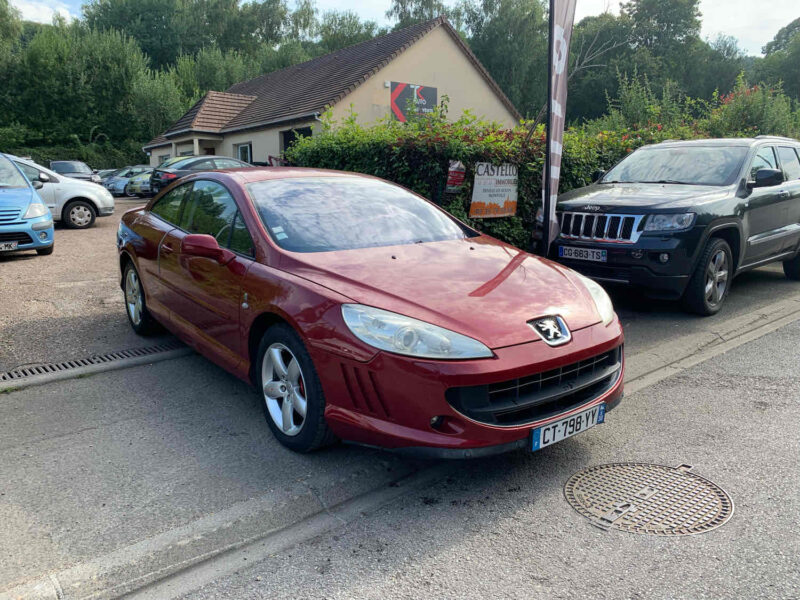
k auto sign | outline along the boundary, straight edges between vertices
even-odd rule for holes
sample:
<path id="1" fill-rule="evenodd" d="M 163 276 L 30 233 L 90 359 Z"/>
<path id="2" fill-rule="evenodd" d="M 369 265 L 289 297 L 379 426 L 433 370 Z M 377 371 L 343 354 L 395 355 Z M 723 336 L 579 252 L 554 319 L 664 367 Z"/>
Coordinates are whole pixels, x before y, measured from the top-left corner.
<path id="1" fill-rule="evenodd" d="M 390 106 L 394 118 L 402 122 L 406 122 L 409 111 L 409 102 L 411 102 L 412 110 L 419 114 L 430 113 L 437 104 L 437 88 L 405 83 L 391 82 L 391 101 Z"/>
<path id="2" fill-rule="evenodd" d="M 477 163 L 475 167 L 475 175 L 469 217 L 487 218 L 512 216 L 516 213 L 517 203 L 518 177 L 517 166 L 510 164 L 494 165 L 490 163 Z"/>

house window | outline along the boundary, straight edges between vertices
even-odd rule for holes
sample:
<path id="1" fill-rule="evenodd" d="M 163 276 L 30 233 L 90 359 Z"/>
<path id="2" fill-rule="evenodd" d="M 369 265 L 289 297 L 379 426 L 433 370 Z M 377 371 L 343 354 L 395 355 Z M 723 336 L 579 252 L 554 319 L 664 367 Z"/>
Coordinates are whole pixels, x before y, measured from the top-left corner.
<path id="1" fill-rule="evenodd" d="M 158 163 L 160 164 L 164 162 L 170 158 L 172 156 L 169 154 L 163 154 L 158 156 Z"/>
<path id="2" fill-rule="evenodd" d="M 298 138 L 312 136 L 312 131 L 311 127 L 302 127 L 284 131 L 281 132 L 281 151 L 287 150 Z"/>
<path id="3" fill-rule="evenodd" d="M 186 150 L 188 151 L 183 151 L 179 152 L 179 156 L 191 156 L 193 155 L 193 151 L 191 150 Z"/>
<path id="4" fill-rule="evenodd" d="M 241 144 L 236 145 L 236 157 L 243 162 L 252 163 L 252 142 Z"/>

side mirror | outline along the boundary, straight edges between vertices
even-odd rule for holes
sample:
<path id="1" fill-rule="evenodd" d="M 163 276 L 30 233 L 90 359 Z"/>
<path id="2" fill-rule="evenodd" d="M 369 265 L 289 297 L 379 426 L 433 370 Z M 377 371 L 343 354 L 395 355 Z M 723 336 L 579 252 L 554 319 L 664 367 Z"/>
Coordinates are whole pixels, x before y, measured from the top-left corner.
<path id="1" fill-rule="evenodd" d="M 51 180 L 50 176 L 43 172 L 39 172 L 38 177 L 38 181 L 42 183 L 42 184 L 50 182 Z"/>
<path id="2" fill-rule="evenodd" d="M 213 236 L 205 234 L 190 234 L 185 237 L 181 244 L 181 253 L 189 256 L 209 258 L 216 261 L 221 265 L 225 265 L 235 258 L 235 254 L 231 251 L 224 248 L 220 248 L 217 241 Z"/>
<path id="3" fill-rule="evenodd" d="M 38 180 L 34 180 L 32 183 L 32 187 L 37 190 L 42 189 L 44 184 L 40 181 Z"/>
<path id="4" fill-rule="evenodd" d="M 778 169 L 761 169 L 756 172 L 754 181 L 748 183 L 750 188 L 770 187 L 782 184 L 784 180 L 782 171 Z"/>
<path id="5" fill-rule="evenodd" d="M 606 170 L 597 170 L 592 173 L 591 179 L 592 183 L 594 183 L 598 181 L 606 174 Z"/>

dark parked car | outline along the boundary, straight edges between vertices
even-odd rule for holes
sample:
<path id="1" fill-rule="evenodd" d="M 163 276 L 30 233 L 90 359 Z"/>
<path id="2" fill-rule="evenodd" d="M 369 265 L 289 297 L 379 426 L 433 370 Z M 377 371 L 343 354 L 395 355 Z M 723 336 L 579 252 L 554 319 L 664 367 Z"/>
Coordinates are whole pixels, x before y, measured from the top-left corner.
<path id="1" fill-rule="evenodd" d="M 251 164 L 230 157 L 211 155 L 203 156 L 180 156 L 171 158 L 161 164 L 153 171 L 150 181 L 150 192 L 155 195 L 162 189 L 179 178 L 197 172 L 234 168 L 251 167 Z"/>
<path id="2" fill-rule="evenodd" d="M 590 186 L 563 194 L 557 205 L 561 233 L 549 250 L 553 258 L 599 281 L 643 287 L 649 295 L 682 300 L 688 310 L 707 316 L 720 311 L 734 275 L 779 260 L 788 279 L 800 280 L 800 142 L 787 138 L 760 136 L 753 139 L 725 139 L 665 142 L 636 150 Z"/>
<path id="3" fill-rule="evenodd" d="M 94 183 L 101 183 L 101 177 L 85 163 L 80 161 L 50 161 L 50 169 L 61 175 L 68 177 L 90 181 Z"/>
<path id="4" fill-rule="evenodd" d="M 117 236 L 126 313 L 135 332 L 146 333 L 158 322 L 208 358 L 255 386 L 267 421 L 278 440 L 293 450 L 308 451 L 339 438 L 441 457 L 468 457 L 522 448 L 535 451 L 598 424 L 622 398 L 624 373 L 622 328 L 607 294 L 597 282 L 475 231 L 416 194 L 376 178 L 323 170 L 280 168 L 259 168 L 195 174 L 175 183 L 146 205 L 124 214 Z"/>

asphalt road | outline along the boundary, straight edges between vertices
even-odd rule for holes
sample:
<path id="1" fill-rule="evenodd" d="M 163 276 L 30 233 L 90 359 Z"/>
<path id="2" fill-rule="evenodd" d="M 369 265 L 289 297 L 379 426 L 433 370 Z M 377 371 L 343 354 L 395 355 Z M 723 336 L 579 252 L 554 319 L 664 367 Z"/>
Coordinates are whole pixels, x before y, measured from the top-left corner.
<path id="1" fill-rule="evenodd" d="M 448 476 L 422 493 L 401 500 L 332 532 L 251 565 L 245 559 L 238 570 L 182 597 L 195 599 L 310 598 L 800 598 L 800 535 L 797 528 L 800 505 L 800 324 L 796 323 L 626 398 L 604 425 L 533 454 L 517 453 L 497 458 L 453 464 Z M 562 490 L 568 477 L 585 466 L 617 462 L 640 462 L 674 466 L 685 463 L 729 492 L 736 506 L 732 519 L 717 530 L 695 536 L 661 537 L 595 528 L 566 503 Z"/>

